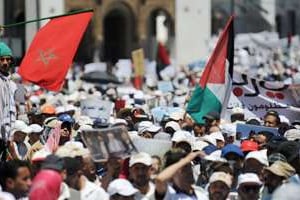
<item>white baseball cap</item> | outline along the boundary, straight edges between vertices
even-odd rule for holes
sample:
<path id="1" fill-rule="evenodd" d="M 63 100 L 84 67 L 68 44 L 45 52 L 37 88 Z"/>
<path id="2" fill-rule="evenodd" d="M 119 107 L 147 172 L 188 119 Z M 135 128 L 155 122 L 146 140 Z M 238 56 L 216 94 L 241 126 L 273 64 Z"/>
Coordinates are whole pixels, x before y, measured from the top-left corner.
<path id="1" fill-rule="evenodd" d="M 179 124 L 177 122 L 173 121 L 170 121 L 166 123 L 165 128 L 169 127 L 173 129 L 175 131 L 177 131 L 181 129 Z"/>
<path id="2" fill-rule="evenodd" d="M 32 132 L 32 129 L 28 126 L 27 125 L 24 121 L 18 120 L 16 120 L 13 128 L 12 133 L 13 134 L 18 131 L 21 132 L 28 134 Z"/>
<path id="3" fill-rule="evenodd" d="M 171 113 L 169 118 L 176 121 L 183 120 L 184 118 L 184 112 L 182 111 L 177 111 L 179 112 L 175 112 Z"/>
<path id="4" fill-rule="evenodd" d="M 190 132 L 182 130 L 180 130 L 176 131 L 173 135 L 173 136 L 171 140 L 172 142 L 176 142 L 176 143 L 185 141 L 186 142 L 187 142 L 192 146 L 194 142 L 194 139 Z"/>
<path id="5" fill-rule="evenodd" d="M 211 184 L 215 182 L 220 181 L 224 183 L 230 188 L 231 188 L 232 183 L 232 179 L 231 175 L 224 172 L 215 172 L 210 176 L 209 183 Z"/>
<path id="6" fill-rule="evenodd" d="M 269 164 L 266 152 L 264 151 L 252 151 L 248 153 L 245 159 L 246 160 L 250 159 L 251 158 L 256 160 L 265 166 L 269 166 Z"/>
<path id="7" fill-rule="evenodd" d="M 121 195 L 122 196 L 131 196 L 137 193 L 138 191 L 137 189 L 132 186 L 132 185 L 128 180 L 124 179 L 114 179 L 108 186 L 107 191 L 110 196 L 117 194 Z"/>
<path id="8" fill-rule="evenodd" d="M 43 131 L 43 128 L 38 124 L 32 124 L 29 126 L 32 130 L 31 133 L 39 133 Z"/>
<path id="9" fill-rule="evenodd" d="M 138 133 L 141 133 L 139 134 L 146 132 L 146 131 L 154 133 L 159 131 L 162 128 L 159 126 L 157 126 L 152 123 L 153 122 L 147 121 L 143 121 L 139 123 L 138 126 Z"/>
<path id="10" fill-rule="evenodd" d="M 243 184 L 248 184 L 250 183 L 258 185 L 262 185 L 262 183 L 257 175 L 258 174 L 252 173 L 246 173 L 244 174 L 240 174 L 238 177 L 238 184 L 237 188 L 238 188 Z"/>
<path id="11" fill-rule="evenodd" d="M 210 154 L 205 156 L 204 159 L 205 160 L 215 162 L 221 162 L 226 163 L 227 161 L 226 159 L 221 157 L 222 150 L 221 152 L 221 150 L 217 150 L 215 151 Z"/>
<path id="12" fill-rule="evenodd" d="M 129 167 L 131 167 L 136 164 L 140 163 L 145 165 L 147 166 L 151 166 L 152 164 L 152 160 L 151 156 L 148 153 L 142 152 L 135 154 L 130 157 L 129 163 Z"/>

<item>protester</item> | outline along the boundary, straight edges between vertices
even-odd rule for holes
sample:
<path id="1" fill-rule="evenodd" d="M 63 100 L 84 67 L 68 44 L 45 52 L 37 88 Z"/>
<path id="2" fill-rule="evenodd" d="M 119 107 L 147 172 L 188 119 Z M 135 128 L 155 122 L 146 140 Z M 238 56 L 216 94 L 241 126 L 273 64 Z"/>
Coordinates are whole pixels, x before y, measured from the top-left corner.
<path id="1" fill-rule="evenodd" d="M 0 182 L 2 190 L 6 192 L 11 193 L 16 199 L 23 198 L 27 197 L 28 194 L 32 183 L 31 180 L 31 176 L 29 164 L 28 162 L 19 160 L 12 160 L 2 164 L 0 168 Z"/>
<path id="2" fill-rule="evenodd" d="M 262 200 L 265 200 L 272 199 L 273 192 L 286 181 L 287 181 L 287 179 L 294 175 L 295 171 L 295 169 L 287 163 L 281 161 L 277 161 L 274 163 L 269 167 L 265 168 L 264 174 L 264 178 L 265 186 L 262 197 Z"/>
<path id="3" fill-rule="evenodd" d="M 209 200 L 226 200 L 228 197 L 230 190 L 232 182 L 232 178 L 230 174 L 226 174 L 225 172 L 215 172 L 210 176 L 209 183 L 208 191 L 209 193 Z"/>
<path id="4" fill-rule="evenodd" d="M 239 175 L 238 180 L 238 184 L 237 188 L 238 192 L 238 199 L 241 200 L 257 200 L 260 198 L 260 194 L 259 194 L 262 183 L 257 175 L 253 173 L 247 173 Z"/>
<path id="5" fill-rule="evenodd" d="M 3 145 L 5 145 L 10 136 L 10 132 L 12 129 L 17 115 L 16 111 L 16 107 L 14 98 L 14 94 L 16 89 L 16 87 L 15 83 L 11 81 L 9 76 L 14 63 L 13 60 L 13 56 L 12 51 L 5 43 L 1 42 L 0 43 L 0 85 L 1 95 L 2 97 L 0 103 L 1 108 L 0 115 L 0 124 L 1 130 L 0 143 L 2 146 L 1 150 L 2 148 L 3 150 Z"/>
<path id="6" fill-rule="evenodd" d="M 135 199 L 154 199 L 155 185 L 150 181 L 151 179 L 151 170 L 152 160 L 150 155 L 146 153 L 142 152 L 139 153 L 131 156 L 129 162 L 129 174 L 130 178 L 129 179 L 134 187 L 138 189 L 140 191 L 139 192 L 135 194 Z"/>

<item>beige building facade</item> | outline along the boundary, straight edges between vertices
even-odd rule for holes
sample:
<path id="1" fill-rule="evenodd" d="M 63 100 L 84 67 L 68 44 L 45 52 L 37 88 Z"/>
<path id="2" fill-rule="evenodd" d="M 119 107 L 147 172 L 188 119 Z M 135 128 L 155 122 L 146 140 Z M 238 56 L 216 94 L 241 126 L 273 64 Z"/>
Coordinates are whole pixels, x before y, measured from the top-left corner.
<path id="1" fill-rule="evenodd" d="M 100 60 L 116 62 L 120 58 L 129 58 L 132 50 L 142 47 L 145 49 L 146 56 L 153 59 L 155 55 L 154 51 L 155 47 L 156 27 L 156 16 L 162 14 L 166 16 L 166 25 L 169 29 L 168 45 L 172 45 L 174 36 L 175 0 L 94 0 L 65 0 L 65 9 L 67 12 L 86 8 L 94 8 L 94 16 L 89 28 L 85 38 L 87 44 L 84 49 L 93 49 L 94 54 L 100 58 Z M 91 44 L 94 46 L 89 46 Z"/>

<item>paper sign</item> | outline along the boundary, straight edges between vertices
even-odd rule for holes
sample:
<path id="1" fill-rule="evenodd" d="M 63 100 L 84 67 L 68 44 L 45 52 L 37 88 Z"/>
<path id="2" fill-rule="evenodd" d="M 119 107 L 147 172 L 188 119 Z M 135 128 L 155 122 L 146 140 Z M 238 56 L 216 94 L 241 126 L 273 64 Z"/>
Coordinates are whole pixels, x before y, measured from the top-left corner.
<path id="1" fill-rule="evenodd" d="M 132 51 L 132 55 L 133 63 L 135 71 L 135 76 L 143 76 L 144 74 L 145 65 L 144 60 L 144 53 L 143 49 L 137 49 L 139 50 Z"/>
<path id="2" fill-rule="evenodd" d="M 97 71 L 101 71 L 106 72 L 107 70 L 107 64 L 102 62 L 98 62 L 100 63 L 90 63 L 85 65 L 84 68 L 84 72 L 85 74 L 91 72 Z"/>
<path id="3" fill-rule="evenodd" d="M 102 119 L 107 121 L 108 122 L 109 120 L 113 105 L 113 103 L 109 101 L 106 101 L 98 99 L 94 98 L 96 99 L 86 99 L 81 101 L 81 113 L 82 115 L 86 115 L 93 119 Z"/>
<path id="4" fill-rule="evenodd" d="M 163 157 L 166 152 L 171 149 L 172 144 L 171 141 L 161 140 L 155 139 L 151 139 L 139 137 L 132 137 L 132 141 L 135 146 L 139 152 L 145 152 L 151 155 L 156 155 L 162 157 Z"/>
<path id="5" fill-rule="evenodd" d="M 91 153 L 93 160 L 97 162 L 102 161 L 106 161 L 110 157 L 116 157 L 125 158 L 129 156 L 133 153 L 137 153 L 137 149 L 132 142 L 128 134 L 126 127 L 122 126 L 117 126 L 119 127 L 115 127 L 104 129 L 84 130 L 81 136 L 85 144 Z"/>
<path id="6" fill-rule="evenodd" d="M 171 92 L 175 91 L 174 90 L 174 89 L 173 85 L 171 81 L 159 81 L 158 84 L 158 89 L 164 93 Z"/>
<path id="7" fill-rule="evenodd" d="M 236 133 L 237 131 L 237 139 L 246 139 L 248 138 L 250 134 L 257 134 L 258 132 L 265 131 L 272 133 L 275 135 L 278 135 L 278 129 L 276 128 L 267 127 L 263 126 L 259 126 L 247 124 L 237 124 Z"/>

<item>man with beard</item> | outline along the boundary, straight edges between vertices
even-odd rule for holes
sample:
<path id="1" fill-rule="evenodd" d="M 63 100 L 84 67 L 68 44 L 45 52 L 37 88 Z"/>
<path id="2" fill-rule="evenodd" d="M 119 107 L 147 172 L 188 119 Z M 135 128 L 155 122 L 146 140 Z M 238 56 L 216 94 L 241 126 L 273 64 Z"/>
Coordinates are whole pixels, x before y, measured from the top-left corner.
<path id="1" fill-rule="evenodd" d="M 11 81 L 9 77 L 10 71 L 13 64 L 13 60 L 12 53 L 11 49 L 4 43 L 0 41 L 0 92 L 1 96 L 0 103 L 0 157 L 3 162 L 6 158 L 6 143 L 9 138 L 9 134 L 11 130 L 13 124 L 16 118 L 16 110 L 14 98 L 14 94 L 16 89 L 16 84 Z"/>
<path id="2" fill-rule="evenodd" d="M 154 199 L 155 186 L 151 181 L 150 183 L 151 174 L 151 170 L 152 160 L 150 155 L 146 153 L 142 152 L 139 153 L 131 156 L 129 162 L 129 174 L 130 180 L 134 187 L 138 189 L 140 191 L 139 192 L 135 194 L 135 199 L 138 200 L 150 200 Z"/>
<path id="3" fill-rule="evenodd" d="M 27 197 L 31 184 L 31 176 L 29 164 L 25 161 L 17 160 L 12 160 L 2 164 L 0 168 L 0 182 L 2 190 L 6 192 L 10 193 L 17 199 L 23 198 Z"/>
<path id="4" fill-rule="evenodd" d="M 194 187 L 195 181 L 193 175 L 192 167 L 191 163 L 195 158 L 200 157 L 204 157 L 203 152 L 200 151 L 196 152 L 188 153 L 181 149 L 172 149 L 165 154 L 165 168 L 162 172 L 157 175 L 156 179 L 156 183 L 155 194 L 156 200 L 160 200 L 162 199 L 167 200 L 178 199 L 195 200 L 197 199 L 206 200 L 207 198 L 203 189 L 198 187 Z"/>
<path id="5" fill-rule="evenodd" d="M 208 189 L 209 195 L 209 200 L 226 200 L 230 192 L 231 185 L 232 183 L 232 179 L 231 175 L 224 172 L 214 172 L 211 176 L 209 180 L 209 185 Z"/>

